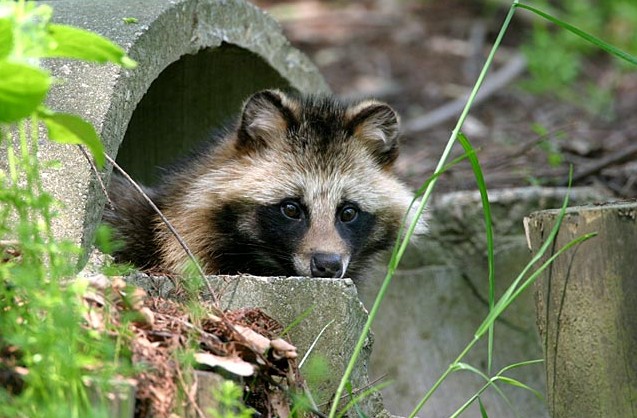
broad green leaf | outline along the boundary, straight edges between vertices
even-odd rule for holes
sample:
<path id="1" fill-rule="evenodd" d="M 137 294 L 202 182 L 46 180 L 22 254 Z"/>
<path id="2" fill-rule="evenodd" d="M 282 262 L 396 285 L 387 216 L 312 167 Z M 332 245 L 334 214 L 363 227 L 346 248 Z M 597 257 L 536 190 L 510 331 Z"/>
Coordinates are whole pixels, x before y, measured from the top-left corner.
<path id="1" fill-rule="evenodd" d="M 574 26 L 536 8 L 528 5 L 518 3 L 513 6 L 528 10 L 567 30 L 609 53 L 632 64 L 637 65 L 637 57 L 627 53 L 588 33 Z"/>
<path id="2" fill-rule="evenodd" d="M 136 68 L 136 62 L 128 57 L 123 49 L 104 37 L 89 31 L 71 26 L 54 24 L 49 25 L 49 32 L 56 45 L 47 52 L 47 57 L 61 57 L 78 59 L 100 63 L 104 63 L 111 62 L 120 65 L 125 68 Z"/>
<path id="3" fill-rule="evenodd" d="M 43 70 L 23 64 L 0 61 L 0 122 L 13 122 L 26 117 L 35 111 L 45 98 L 50 86 L 51 80 L 50 76 Z"/>
<path id="4" fill-rule="evenodd" d="M 13 25 L 12 21 L 6 18 L 0 18 L 0 59 L 6 58 L 11 52 L 13 48 L 14 41 L 13 40 Z"/>
<path id="5" fill-rule="evenodd" d="M 102 167 L 105 161 L 103 145 L 92 124 L 87 122 L 78 116 L 64 113 L 56 113 L 48 111 L 46 112 L 41 112 L 40 116 L 47 127 L 49 138 L 53 141 L 66 144 L 78 144 L 85 145 L 91 152 L 98 167 Z"/>

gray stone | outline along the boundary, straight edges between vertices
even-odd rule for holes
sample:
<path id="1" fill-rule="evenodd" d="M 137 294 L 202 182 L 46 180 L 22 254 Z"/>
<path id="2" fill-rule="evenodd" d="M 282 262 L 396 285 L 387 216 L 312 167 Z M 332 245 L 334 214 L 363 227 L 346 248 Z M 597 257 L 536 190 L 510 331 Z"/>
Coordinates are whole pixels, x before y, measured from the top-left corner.
<path id="1" fill-rule="evenodd" d="M 244 307 L 258 307 L 285 326 L 299 322 L 289 332 L 290 341 L 299 349 L 299 360 L 309 351 L 308 360 L 300 370 L 310 385 L 311 393 L 317 405 L 324 405 L 323 409 L 329 408 L 329 403 L 337 388 L 367 318 L 367 312 L 358 297 L 356 286 L 348 279 L 324 279 L 293 277 L 211 276 L 209 281 L 221 299 L 220 304 L 223 309 L 236 309 Z M 154 295 L 174 298 L 172 282 L 165 278 L 155 278 L 139 274 L 127 279 L 133 283 L 142 287 Z M 368 337 L 351 378 L 352 389 L 367 388 L 369 383 L 367 370 L 373 339 Z M 386 416 L 379 393 L 365 397 L 360 403 L 361 409 L 370 417 Z M 314 360 L 322 361 L 326 367 L 313 368 L 306 366 Z M 211 297 L 204 292 L 203 299 Z"/>
<path id="2" fill-rule="evenodd" d="M 138 1 L 106 0 L 95 2 L 80 0 L 40 1 L 53 7 L 55 21 L 91 30 L 107 37 L 123 47 L 140 64 L 135 70 L 125 70 L 113 65 L 100 66 L 83 62 L 55 60 L 46 63 L 52 74 L 64 82 L 53 87 L 47 104 L 53 109 L 77 114 L 94 124 L 104 143 L 107 153 L 114 157 L 121 151 L 118 160 L 139 179 L 151 180 L 151 167 L 164 165 L 203 138 L 211 127 L 219 124 L 239 109 L 242 102 L 250 93 L 265 88 L 289 88 L 305 92 L 324 92 L 327 87 L 314 65 L 285 39 L 278 24 L 263 12 L 245 1 L 237 0 L 214 1 L 210 0 Z M 44 187 L 65 205 L 54 224 L 54 232 L 88 249 L 100 218 L 105 198 L 97 179 L 79 148 L 40 141 L 40 161 L 58 160 L 63 164 L 58 168 L 43 171 Z M 100 174 L 105 183 L 110 175 L 110 167 Z M 135 17 L 138 23 L 126 24 L 122 18 Z"/>
<path id="3" fill-rule="evenodd" d="M 376 342 L 370 365 L 370 379 L 385 375 L 395 383 L 382 390 L 386 408 L 392 413 L 407 416 L 450 364 L 471 340 L 476 330 L 488 313 L 487 250 L 479 192 L 458 192 L 444 195 L 434 201 L 430 209 L 430 234 L 406 253 L 402 264 L 389 287 L 388 292 L 372 327 Z M 524 188 L 489 192 L 495 236 L 495 258 L 496 296 L 500 296 L 530 259 L 522 219 L 539 208 L 560 207 L 566 189 Z M 496 323 L 492 372 L 513 363 L 542 358 L 542 351 L 536 331 L 534 302 L 532 292 L 524 292 Z M 484 385 L 484 380 L 468 372 L 460 372 L 451 376 L 418 414 L 423 417 L 448 417 Z M 502 389 L 516 409 L 519 417 L 547 417 L 546 404 L 529 392 L 501 384 Z M 506 375 L 519 379 L 536 390 L 544 391 L 544 366 L 538 364 L 514 370 Z M 481 398 L 490 417 L 513 417 L 516 413 L 491 389 Z M 383 269 L 371 277 L 359 291 L 366 306 L 371 306 L 384 275 Z M 486 341 L 481 341 L 463 361 L 486 372 L 487 347 Z M 607 197 L 596 189 L 578 188 L 571 190 L 572 204 L 602 200 Z M 481 416 L 475 404 L 468 416 Z"/>

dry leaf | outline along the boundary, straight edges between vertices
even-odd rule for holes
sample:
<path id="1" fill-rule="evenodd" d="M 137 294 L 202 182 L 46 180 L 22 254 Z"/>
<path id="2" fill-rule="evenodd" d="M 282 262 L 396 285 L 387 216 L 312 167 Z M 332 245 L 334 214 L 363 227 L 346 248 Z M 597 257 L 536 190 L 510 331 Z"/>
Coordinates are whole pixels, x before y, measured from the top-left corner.
<path id="1" fill-rule="evenodd" d="M 235 330 L 249 342 L 258 353 L 263 354 L 271 347 L 270 340 L 262 335 L 256 332 L 249 328 L 239 325 L 234 325 Z"/>
<path id="2" fill-rule="evenodd" d="M 253 365 L 237 357 L 223 357 L 214 355 L 210 353 L 195 353 L 195 359 L 198 363 L 213 367 L 220 367 L 236 375 L 245 377 L 253 375 L 255 370 Z"/>
<path id="3" fill-rule="evenodd" d="M 274 416 L 281 418 L 288 418 L 291 414 L 289 403 L 282 392 L 276 392 L 269 394 L 269 401 L 275 413 Z"/>
<path id="4" fill-rule="evenodd" d="M 276 360 L 283 358 L 294 359 L 298 357 L 297 349 L 295 346 L 280 338 L 278 338 L 271 341 L 270 343 L 273 350 L 273 355 Z"/>

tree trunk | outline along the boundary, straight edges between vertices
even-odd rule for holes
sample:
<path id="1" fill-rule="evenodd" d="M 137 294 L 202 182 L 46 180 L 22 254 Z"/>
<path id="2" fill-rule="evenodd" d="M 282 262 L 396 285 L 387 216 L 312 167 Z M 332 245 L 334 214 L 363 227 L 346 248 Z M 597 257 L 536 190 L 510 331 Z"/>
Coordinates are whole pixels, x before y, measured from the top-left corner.
<path id="1" fill-rule="evenodd" d="M 570 241 L 586 233 L 597 232 L 597 236 L 565 252 L 545 271 L 536 284 L 537 321 L 546 361 L 547 393 L 549 410 L 553 418 L 569 417 L 637 417 L 637 202 L 572 208 L 568 210 L 556 240 L 544 256 L 545 260 Z M 537 253 L 555 223 L 559 211 L 541 211 L 533 214 L 525 220 L 530 248 Z"/>

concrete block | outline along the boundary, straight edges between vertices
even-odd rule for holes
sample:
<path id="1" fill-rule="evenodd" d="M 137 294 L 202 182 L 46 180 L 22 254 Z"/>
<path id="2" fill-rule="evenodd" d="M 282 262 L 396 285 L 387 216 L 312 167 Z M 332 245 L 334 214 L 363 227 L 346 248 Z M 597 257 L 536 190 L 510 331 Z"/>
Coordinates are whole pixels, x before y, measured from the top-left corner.
<path id="1" fill-rule="evenodd" d="M 296 277 L 210 276 L 210 283 L 221 298 L 221 308 L 226 309 L 236 309 L 244 307 L 258 307 L 285 326 L 289 325 L 304 317 L 289 333 L 290 340 L 299 350 L 300 360 L 314 344 L 307 361 L 319 356 L 327 367 L 318 371 L 321 376 L 313 376 L 304 364 L 300 371 L 308 381 L 313 383 L 310 388 L 315 401 L 325 409 L 329 408 L 329 403 L 337 388 L 367 318 L 367 312 L 358 297 L 356 286 L 348 279 L 323 279 Z M 140 274 L 129 277 L 129 281 L 147 290 L 150 294 L 166 297 L 174 297 L 172 282 L 165 278 L 155 278 Z M 368 337 L 367 341 L 351 379 L 352 389 L 367 388 L 369 383 L 367 370 L 372 347 L 372 338 Z M 370 417 L 386 416 L 380 394 L 367 396 L 360 404 L 361 409 Z M 204 292 L 203 299 L 210 296 Z"/>
<path id="2" fill-rule="evenodd" d="M 54 86 L 48 99 L 48 105 L 57 110 L 77 114 L 92 122 L 102 137 L 107 153 L 114 157 L 139 180 L 151 181 L 153 168 L 158 165 L 164 166 L 205 138 L 212 127 L 218 126 L 240 109 L 240 104 L 250 93 L 265 88 L 288 88 L 306 92 L 327 91 L 327 87 L 314 65 L 285 39 L 278 24 L 266 14 L 247 2 L 239 0 L 142 0 L 138 1 L 108 0 L 93 2 L 82 0 L 40 1 L 53 7 L 55 21 L 91 30 L 109 38 L 123 47 L 140 64 L 135 70 L 125 70 L 113 65 L 104 66 L 65 60 L 53 60 L 46 63 L 52 74 L 65 82 Z M 59 160 L 62 168 L 46 170 L 43 174 L 46 189 L 65 205 L 54 225 L 54 232 L 88 249 L 100 218 L 105 198 L 94 173 L 78 148 L 40 141 L 40 157 L 42 161 Z M 108 168 L 100 174 L 106 183 L 111 172 Z M 137 18 L 136 24 L 126 24 L 122 18 Z"/>
<path id="3" fill-rule="evenodd" d="M 370 378 L 386 375 L 395 383 L 383 390 L 384 406 L 392 413 L 407 416 L 448 366 L 471 340 L 476 330 L 488 313 L 488 283 L 487 250 L 479 192 L 457 192 L 440 196 L 430 207 L 430 234 L 408 251 L 391 285 L 372 329 L 377 343 L 371 357 Z M 489 193 L 494 224 L 495 252 L 496 296 L 500 296 L 531 258 L 524 233 L 523 218 L 539 208 L 560 207 L 566 189 L 532 188 L 493 190 Z M 542 351 L 535 324 L 535 310 L 533 294 L 529 291 L 513 304 L 496 323 L 493 373 L 512 363 L 542 358 Z M 454 375 L 443 385 L 421 411 L 419 416 L 436 418 L 449 416 L 476 392 L 485 383 L 482 379 L 466 371 Z M 548 417 L 546 405 L 529 392 L 501 385 L 514 406 L 525 417 Z M 509 374 L 537 390 L 544 391 L 544 365 L 538 364 L 515 370 Z M 490 417 L 507 417 L 515 416 L 504 400 L 491 390 L 482 398 Z M 359 289 L 362 300 L 370 307 L 385 272 L 382 268 L 377 274 L 370 275 L 370 280 Z M 575 204 L 603 200 L 606 196 L 593 188 L 576 188 L 571 191 L 571 202 Z M 487 370 L 487 344 L 484 340 L 463 360 L 482 370 Z M 472 416 L 481 416 L 475 404 L 468 414 Z"/>

